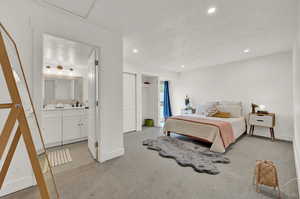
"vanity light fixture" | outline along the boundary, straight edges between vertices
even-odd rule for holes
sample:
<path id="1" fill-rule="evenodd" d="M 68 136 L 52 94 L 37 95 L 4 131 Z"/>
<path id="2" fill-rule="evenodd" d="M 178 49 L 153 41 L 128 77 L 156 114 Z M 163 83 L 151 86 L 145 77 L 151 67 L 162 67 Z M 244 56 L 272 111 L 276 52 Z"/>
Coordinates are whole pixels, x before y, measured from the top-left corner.
<path id="1" fill-rule="evenodd" d="M 44 68 L 46 68 L 44 71 L 45 74 L 49 74 L 53 71 L 51 71 L 51 66 L 48 65 Z"/>
<path id="2" fill-rule="evenodd" d="M 185 68 L 185 65 L 181 65 L 181 68 Z"/>
<path id="3" fill-rule="evenodd" d="M 69 68 L 69 74 L 67 75 L 71 76 L 75 76 L 74 69 L 73 68 Z"/>
<path id="4" fill-rule="evenodd" d="M 133 49 L 133 53 L 137 54 L 139 51 L 138 49 Z"/>
<path id="5" fill-rule="evenodd" d="M 58 70 L 63 70 L 63 66 L 59 65 L 56 67 Z"/>

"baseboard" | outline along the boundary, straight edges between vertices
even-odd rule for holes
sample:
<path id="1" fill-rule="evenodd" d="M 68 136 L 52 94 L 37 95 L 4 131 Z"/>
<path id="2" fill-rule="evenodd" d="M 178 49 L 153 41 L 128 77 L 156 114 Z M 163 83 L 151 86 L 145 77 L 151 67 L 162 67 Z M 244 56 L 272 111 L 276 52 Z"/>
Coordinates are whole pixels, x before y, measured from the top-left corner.
<path id="1" fill-rule="evenodd" d="M 117 149 L 113 151 L 108 152 L 100 154 L 100 161 L 101 163 L 111 159 L 113 159 L 120 156 L 124 155 L 125 151 L 124 148 L 120 148 L 118 149 Z"/>
<path id="2" fill-rule="evenodd" d="M 97 157 L 97 151 L 95 151 L 99 149 L 97 148 L 96 147 L 96 143 L 94 143 L 95 141 L 90 138 L 90 140 L 88 137 L 88 144 L 89 152 L 91 153 L 92 157 L 96 157 L 96 159 L 97 159 L 96 155 Z"/>
<path id="3" fill-rule="evenodd" d="M 282 136 L 276 137 L 275 135 L 275 139 L 276 138 L 283 141 L 293 142 L 293 137 L 287 136 Z"/>
<path id="4" fill-rule="evenodd" d="M 275 134 L 275 139 L 280 141 L 291 142 L 292 143 L 293 142 L 293 138 L 286 136 L 276 136 Z M 260 135 L 262 134 L 255 134 L 255 132 L 253 136 L 255 137 L 259 137 L 263 138 L 270 139 L 270 136 Z"/>
<path id="5" fill-rule="evenodd" d="M 0 197 L 13 193 L 32 186 L 35 185 L 34 178 L 33 176 L 26 176 L 28 177 L 24 177 L 15 181 L 9 182 L 8 184 L 4 184 L 0 192 Z"/>
<path id="6" fill-rule="evenodd" d="M 295 165 L 297 178 L 299 179 L 300 177 L 300 167 L 299 162 L 300 164 L 299 159 L 300 156 L 298 148 L 296 145 L 297 145 L 295 139 L 293 143 L 294 153 Z M 298 186 L 298 190 L 300 190 L 300 185 L 299 181 L 297 181 Z M 299 199 L 300 197 L 300 191 L 299 192 Z"/>
<path id="7" fill-rule="evenodd" d="M 270 138 L 270 134 L 269 129 L 262 127 L 255 127 L 254 134 L 255 135 L 259 136 L 264 137 Z M 276 128 L 275 131 L 275 138 L 279 140 L 288 141 L 292 142 L 293 140 L 293 132 L 286 134 L 281 134 L 277 133 Z M 248 127 L 248 131 L 249 133 L 249 129 Z"/>

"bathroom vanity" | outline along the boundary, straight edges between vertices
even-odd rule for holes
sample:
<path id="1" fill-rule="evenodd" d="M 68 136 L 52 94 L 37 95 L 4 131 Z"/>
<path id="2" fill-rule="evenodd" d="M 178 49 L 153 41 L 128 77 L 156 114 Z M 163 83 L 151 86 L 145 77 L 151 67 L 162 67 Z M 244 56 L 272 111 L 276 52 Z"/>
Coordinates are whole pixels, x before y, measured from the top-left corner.
<path id="1" fill-rule="evenodd" d="M 68 72 L 67 69 L 55 72 L 56 68 L 48 69 L 44 70 L 52 70 L 52 73 L 44 73 L 43 99 L 42 122 L 42 131 L 46 147 L 51 147 L 63 145 L 85 140 L 87 139 L 88 135 L 89 118 L 88 115 L 89 109 L 85 107 L 88 106 L 88 88 L 87 71 L 77 68 L 69 72 L 73 73 L 77 71 L 76 75 L 69 75 L 63 74 Z"/>
<path id="2" fill-rule="evenodd" d="M 46 146 L 47 147 L 59 146 L 61 145 L 68 144 L 80 141 L 87 140 L 88 124 L 88 110 L 84 107 L 72 107 L 70 108 L 62 108 L 44 109 L 42 112 L 42 130 Z"/>

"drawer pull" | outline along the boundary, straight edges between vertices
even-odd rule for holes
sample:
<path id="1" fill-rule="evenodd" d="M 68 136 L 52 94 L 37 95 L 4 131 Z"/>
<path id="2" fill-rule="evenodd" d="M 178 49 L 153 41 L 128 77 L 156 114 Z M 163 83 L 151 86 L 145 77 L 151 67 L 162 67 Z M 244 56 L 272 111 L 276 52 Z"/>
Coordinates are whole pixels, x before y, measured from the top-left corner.
<path id="1" fill-rule="evenodd" d="M 264 122 L 264 120 L 255 120 L 258 122 Z"/>

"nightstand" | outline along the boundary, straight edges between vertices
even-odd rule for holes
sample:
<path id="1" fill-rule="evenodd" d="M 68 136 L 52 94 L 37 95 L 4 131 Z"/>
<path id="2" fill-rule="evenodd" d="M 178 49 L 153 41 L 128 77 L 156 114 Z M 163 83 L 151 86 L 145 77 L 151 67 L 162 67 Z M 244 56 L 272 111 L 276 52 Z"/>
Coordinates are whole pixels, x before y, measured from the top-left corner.
<path id="1" fill-rule="evenodd" d="M 256 113 L 250 113 L 249 117 L 249 121 L 250 127 L 249 135 L 253 135 L 255 126 L 265 127 L 270 129 L 270 133 L 272 141 L 276 140 L 275 139 L 274 131 L 275 121 L 275 114 L 273 113 L 264 114 Z"/>

